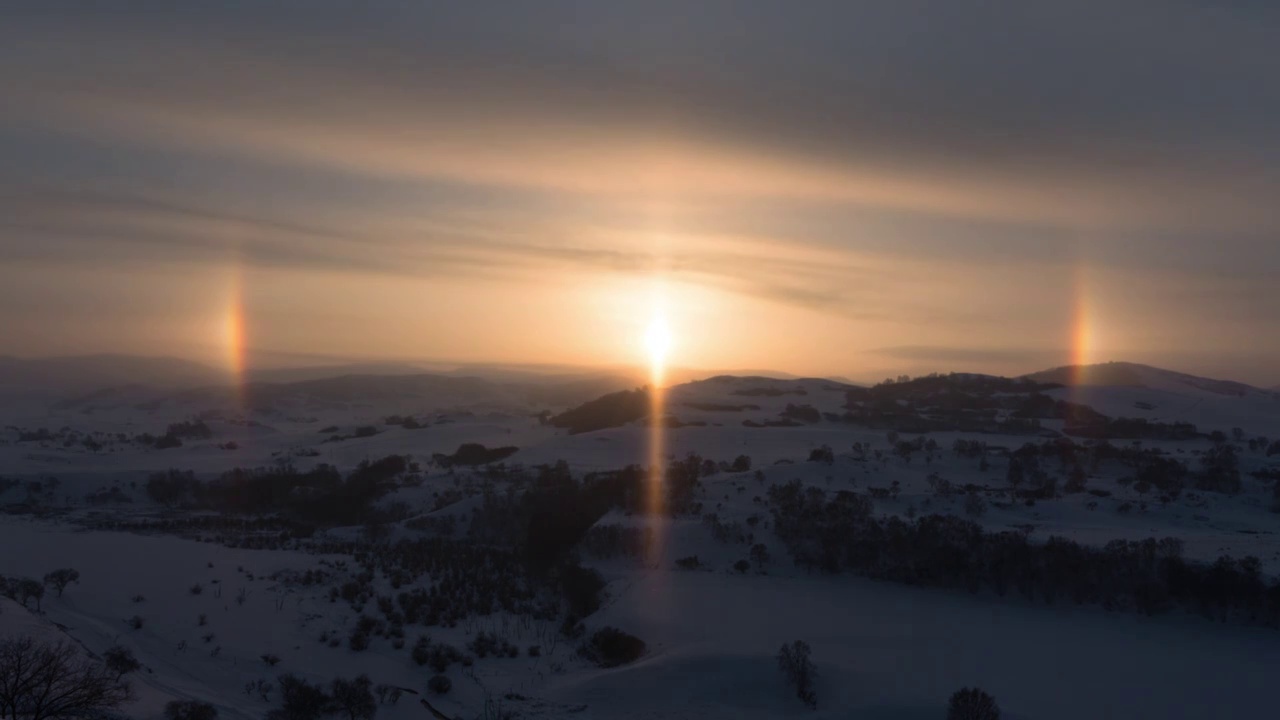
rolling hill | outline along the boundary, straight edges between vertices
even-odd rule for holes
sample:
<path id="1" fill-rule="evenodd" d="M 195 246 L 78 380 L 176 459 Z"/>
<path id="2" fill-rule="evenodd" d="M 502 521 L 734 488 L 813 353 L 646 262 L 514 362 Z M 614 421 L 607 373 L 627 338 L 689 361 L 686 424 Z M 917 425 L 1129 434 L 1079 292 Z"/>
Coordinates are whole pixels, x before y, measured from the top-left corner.
<path id="1" fill-rule="evenodd" d="M 1071 387 L 1078 386 L 1100 386 L 1144 388 L 1176 392 L 1197 391 L 1218 395 L 1243 397 L 1255 393 L 1272 393 L 1240 382 L 1206 378 L 1136 363 L 1122 362 L 1110 362 L 1101 364 L 1064 366 L 1029 374 L 1023 377 L 1039 382 L 1056 383 Z"/>

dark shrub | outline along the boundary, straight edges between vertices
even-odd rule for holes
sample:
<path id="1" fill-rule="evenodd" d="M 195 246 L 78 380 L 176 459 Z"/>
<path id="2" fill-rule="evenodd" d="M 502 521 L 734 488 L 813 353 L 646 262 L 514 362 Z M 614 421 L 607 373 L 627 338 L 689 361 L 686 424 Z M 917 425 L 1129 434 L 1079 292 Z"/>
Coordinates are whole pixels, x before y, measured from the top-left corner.
<path id="1" fill-rule="evenodd" d="M 435 694 L 446 694 L 451 690 L 452 684 L 450 679 L 444 675 L 438 674 L 431 677 L 427 684 L 428 689 Z"/>
<path id="2" fill-rule="evenodd" d="M 215 707 L 209 703 L 192 700 L 175 700 L 166 704 L 164 713 L 166 720 L 216 720 L 218 713 Z"/>
<path id="3" fill-rule="evenodd" d="M 571 434 L 583 433 L 601 429 L 621 426 L 646 416 L 650 412 L 648 392 L 643 388 L 632 391 L 622 391 L 605 395 L 553 417 L 548 421 L 554 426 L 568 429 Z"/>
<path id="4" fill-rule="evenodd" d="M 135 672 L 141 668 L 141 664 L 136 659 L 131 651 L 123 646 L 116 645 L 109 648 L 103 652 L 104 663 L 111 672 L 115 673 L 118 679 L 127 674 Z"/>
<path id="5" fill-rule="evenodd" d="M 58 597 L 62 596 L 65 589 L 70 583 L 79 583 L 79 574 L 77 570 L 69 568 L 65 568 L 52 571 L 44 576 L 44 580 L 45 584 L 53 586 L 57 593 Z"/>
<path id="6" fill-rule="evenodd" d="M 978 688 L 964 688 L 954 693 L 951 697 L 947 716 L 948 720 L 1000 720 L 1000 711 L 992 696 Z"/>
<path id="7" fill-rule="evenodd" d="M 310 684 L 306 681 L 289 674 L 279 677 L 279 685 L 282 707 L 273 710 L 267 714 L 267 720 L 317 720 L 329 712 L 331 705 L 331 699 L 322 688 Z"/>
<path id="8" fill-rule="evenodd" d="M 640 639 L 613 627 L 606 627 L 594 633 L 588 642 L 580 650 L 580 654 L 602 667 L 614 667 L 632 662 L 641 657 L 646 652 L 646 644 Z"/>
<path id="9" fill-rule="evenodd" d="M 810 451 L 808 462 L 820 462 L 831 465 L 834 461 L 834 454 L 832 448 L 826 445 L 823 445 Z"/>
<path id="10" fill-rule="evenodd" d="M 598 610 L 601 604 L 601 596 L 605 583 L 601 575 L 595 570 L 575 565 L 565 565 L 560 572 L 560 583 L 562 593 L 571 614 L 584 618 Z"/>
<path id="11" fill-rule="evenodd" d="M 695 570 L 701 566 L 698 556 L 694 555 L 681 558 L 676 560 L 676 564 L 679 568 L 687 570 Z"/>
<path id="12" fill-rule="evenodd" d="M 350 680 L 335 678 L 330 684 L 331 711 L 350 720 L 370 720 L 376 715 L 377 705 L 372 689 L 372 683 L 368 675 L 361 675 Z"/>
<path id="13" fill-rule="evenodd" d="M 427 637 L 423 636 L 416 641 L 411 651 L 411 657 L 415 664 L 419 666 L 426 665 L 429 661 L 431 656 L 430 651 L 430 641 Z"/>
<path id="14" fill-rule="evenodd" d="M 370 641 L 369 636 L 365 633 L 357 630 L 350 635 L 349 640 L 349 646 L 352 651 L 359 652 L 365 651 L 369 646 Z"/>
<path id="15" fill-rule="evenodd" d="M 811 707 L 816 707 L 816 695 L 812 686 L 817 675 L 816 669 L 810 658 L 810 647 L 806 642 L 797 640 L 792 643 L 783 645 L 779 651 L 777 658 L 778 666 L 788 683 L 794 687 L 797 697 Z"/>

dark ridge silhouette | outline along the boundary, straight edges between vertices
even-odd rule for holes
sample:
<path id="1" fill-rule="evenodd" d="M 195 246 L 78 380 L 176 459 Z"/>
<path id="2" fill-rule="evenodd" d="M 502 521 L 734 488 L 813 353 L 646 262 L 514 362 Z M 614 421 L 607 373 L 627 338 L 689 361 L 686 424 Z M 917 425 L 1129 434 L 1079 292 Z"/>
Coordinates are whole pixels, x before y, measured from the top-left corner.
<path id="1" fill-rule="evenodd" d="M 646 416 L 649 412 L 649 394 L 646 388 L 611 393 L 585 403 L 553 417 L 548 421 L 554 426 L 568 429 L 571 434 L 576 434 L 625 425 Z"/>

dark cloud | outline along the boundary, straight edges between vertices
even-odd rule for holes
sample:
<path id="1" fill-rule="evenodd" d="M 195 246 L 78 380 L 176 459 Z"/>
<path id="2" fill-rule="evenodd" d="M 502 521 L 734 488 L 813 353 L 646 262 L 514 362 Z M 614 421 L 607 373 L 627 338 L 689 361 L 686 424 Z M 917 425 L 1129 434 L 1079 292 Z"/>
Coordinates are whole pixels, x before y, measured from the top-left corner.
<path id="1" fill-rule="evenodd" d="M 587 154 L 617 142 L 677 141 L 745 148 L 820 171 L 910 185 L 920 207 L 1024 218 L 1024 204 L 1062 224 L 1116 222 L 1156 226 L 1280 225 L 1269 197 L 1277 182 L 1279 91 L 1274 81 L 1276 13 L 1262 7 L 1189 3 L 1031 5 L 1027 4 L 839 3 L 636 3 L 555 2 L 530 7 L 412 6 L 355 14 L 345 5 L 309 5 L 306 14 L 273 5 L 251 13 L 235 6 L 148 6 L 128 13 L 67 16 L 50 11 L 10 23 L 5 77 L 39 101 L 81 103 L 173 121 L 208 116 L 241 140 L 280 124 L 318 139 L 359 135 L 362 148 L 381 142 L 432 151 L 431 137 L 460 123 L 500 147 L 517 135 L 572 135 Z M 853 195 L 882 192 L 860 182 Z"/>

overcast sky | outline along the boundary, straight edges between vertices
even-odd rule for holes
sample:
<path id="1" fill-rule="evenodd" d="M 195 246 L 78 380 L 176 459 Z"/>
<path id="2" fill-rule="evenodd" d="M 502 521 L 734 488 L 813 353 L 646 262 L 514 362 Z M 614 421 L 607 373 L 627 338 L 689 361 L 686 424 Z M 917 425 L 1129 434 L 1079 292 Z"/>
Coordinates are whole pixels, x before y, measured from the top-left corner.
<path id="1" fill-rule="evenodd" d="M 665 312 L 674 334 L 673 363 L 704 368 L 761 368 L 868 379 L 901 372 L 968 370 L 1018 374 L 1075 360 L 1134 360 L 1264 384 L 1280 383 L 1280 15 L 1266 2 L 712 2 L 311 2 L 6 3 L 0 11 L 0 352 L 23 355 L 124 352 L 224 359 L 227 313 L 242 307 L 247 344 L 256 352 L 375 358 L 587 364 L 640 362 L 639 339 L 654 312 Z"/>

